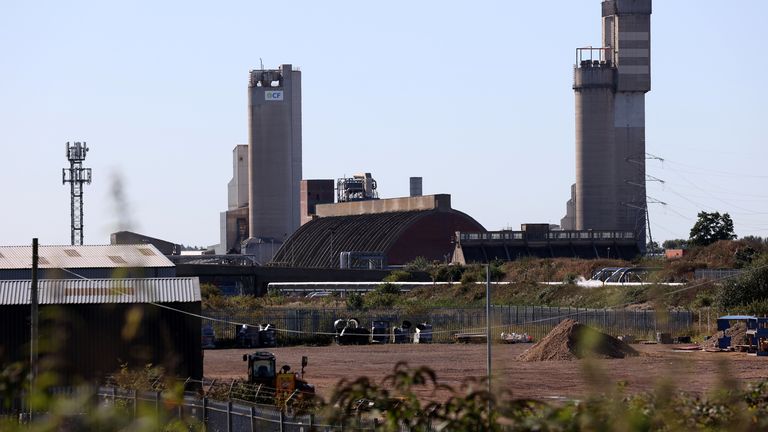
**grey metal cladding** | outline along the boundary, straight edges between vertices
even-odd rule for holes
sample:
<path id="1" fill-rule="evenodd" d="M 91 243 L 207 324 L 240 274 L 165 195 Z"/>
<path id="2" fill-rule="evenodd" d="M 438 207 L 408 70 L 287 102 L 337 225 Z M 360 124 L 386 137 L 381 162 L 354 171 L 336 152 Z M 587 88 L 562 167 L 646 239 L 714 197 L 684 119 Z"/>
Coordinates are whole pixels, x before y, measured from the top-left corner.
<path id="1" fill-rule="evenodd" d="M 125 279 L 62 279 L 56 280 L 48 279 L 39 281 L 39 304 L 98 304 L 121 303 L 188 303 L 201 301 L 199 278 L 195 277 L 183 278 Z M 0 305 L 25 305 L 30 304 L 31 280 L 8 280 L 0 282 Z"/>

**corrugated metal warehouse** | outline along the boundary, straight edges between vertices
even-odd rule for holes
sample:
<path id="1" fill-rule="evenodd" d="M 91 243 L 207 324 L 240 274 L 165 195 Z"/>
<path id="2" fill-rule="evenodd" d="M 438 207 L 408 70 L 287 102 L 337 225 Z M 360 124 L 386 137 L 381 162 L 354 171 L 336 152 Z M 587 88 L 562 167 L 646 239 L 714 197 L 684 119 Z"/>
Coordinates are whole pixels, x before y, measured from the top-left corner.
<path id="1" fill-rule="evenodd" d="M 40 279 L 39 284 L 41 368 L 56 371 L 64 383 L 74 383 L 81 379 L 98 380 L 117 371 L 123 363 L 133 370 L 149 364 L 164 367 L 168 375 L 200 379 L 203 374 L 201 339 L 201 320 L 198 316 L 201 310 L 199 278 L 91 278 L 86 276 L 77 279 L 69 272 L 69 279 Z M 77 273 L 118 275 L 147 268 L 149 273 L 175 271 L 172 264 L 151 246 L 40 246 L 41 267 L 50 272 L 61 266 Z M 31 281 L 26 278 L 19 280 L 4 280 L 0 280 L 0 364 L 12 361 L 27 361 L 29 354 Z M 0 247 L 0 273 L 25 272 L 31 275 L 31 247 Z"/>
<path id="2" fill-rule="evenodd" d="M 80 277 L 91 278 L 137 278 L 172 277 L 176 276 L 174 264 L 150 243 L 139 245 L 100 245 L 78 246 L 39 246 L 39 269 L 38 278 L 43 279 L 67 279 Z M 0 280 L 18 280 L 31 279 L 32 246 L 0 246 Z"/>
<path id="3" fill-rule="evenodd" d="M 68 382 L 81 378 L 96 379 L 115 372 L 124 364 L 132 368 L 142 368 L 148 364 L 163 366 L 169 374 L 181 377 L 202 378 L 201 319 L 177 310 L 199 315 L 201 306 L 198 278 L 168 278 L 164 279 L 44 280 L 39 282 L 41 352 L 55 363 L 54 369 Z M 0 281 L 0 362 L 26 360 L 29 354 L 30 322 L 30 281 Z"/>

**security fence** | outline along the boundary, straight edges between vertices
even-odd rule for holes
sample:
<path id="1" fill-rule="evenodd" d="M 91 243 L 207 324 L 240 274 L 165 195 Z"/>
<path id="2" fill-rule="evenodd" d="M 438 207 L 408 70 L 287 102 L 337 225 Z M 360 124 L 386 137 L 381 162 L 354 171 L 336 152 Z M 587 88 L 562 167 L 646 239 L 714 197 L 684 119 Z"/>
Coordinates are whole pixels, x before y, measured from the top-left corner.
<path id="1" fill-rule="evenodd" d="M 486 326 L 485 308 L 479 307 L 460 308 L 433 308 L 414 313 L 396 309 L 386 310 L 351 311 L 341 308 L 319 309 L 292 309 L 270 308 L 244 311 L 238 310 L 206 312 L 206 316 L 215 319 L 212 323 L 219 341 L 234 340 L 238 326 L 230 323 L 244 323 L 251 324 L 270 323 L 278 330 L 278 345 L 329 342 L 335 333 L 334 322 L 338 319 L 356 318 L 362 327 L 370 327 L 372 321 L 389 321 L 392 327 L 400 326 L 405 319 L 414 324 L 425 322 L 432 325 L 433 343 L 453 343 L 455 333 L 484 333 Z M 532 306 L 498 305 L 491 308 L 491 318 L 492 334 L 499 338 L 502 332 L 526 333 L 539 340 L 563 320 L 569 318 L 613 335 L 630 334 L 639 339 L 654 338 L 658 331 L 677 335 L 688 334 L 695 329 L 694 313 L 689 311 L 666 311 Z"/>
<path id="2" fill-rule="evenodd" d="M 206 432 L 262 431 L 267 432 L 302 432 L 319 431 L 323 432 L 364 431 L 375 431 L 375 420 L 360 418 L 354 422 L 354 426 L 329 424 L 310 413 L 294 413 L 289 410 L 282 410 L 276 406 L 236 401 L 224 401 L 202 397 L 196 392 L 185 392 L 183 400 L 172 402 L 165 398 L 162 391 L 140 391 L 110 386 L 98 388 L 95 395 L 98 404 L 118 406 L 127 416 L 133 419 L 141 417 L 154 417 L 162 423 L 166 423 L 173 419 L 179 419 L 190 425 L 198 424 L 204 426 Z M 21 423 L 29 421 L 25 397 L 14 400 L 15 409 L 0 408 L 0 418 L 18 418 Z M 78 392 L 89 390 L 69 388 L 56 391 L 62 397 L 71 396 Z M 44 413 L 37 413 L 32 417 L 39 417 Z M 88 415 L 84 413 L 71 415 Z"/>

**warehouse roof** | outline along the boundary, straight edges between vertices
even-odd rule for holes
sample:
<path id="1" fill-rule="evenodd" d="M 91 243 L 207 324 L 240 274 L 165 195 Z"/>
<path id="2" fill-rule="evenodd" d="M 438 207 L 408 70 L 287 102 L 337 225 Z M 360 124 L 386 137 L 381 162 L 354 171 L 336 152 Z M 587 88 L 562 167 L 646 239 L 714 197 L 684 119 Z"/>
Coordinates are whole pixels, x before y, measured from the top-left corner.
<path id="1" fill-rule="evenodd" d="M 301 226 L 281 247 L 272 261 L 272 265 L 287 265 L 292 267 L 315 268 L 338 268 L 340 264 L 340 252 L 359 252 L 383 254 L 388 265 L 398 265 L 407 263 L 420 256 L 428 260 L 442 260 L 453 250 L 452 239 L 456 231 L 469 230 L 485 231 L 482 225 L 467 215 L 448 206 L 438 208 L 421 210 L 395 211 L 322 217 L 317 218 Z"/>
<path id="2" fill-rule="evenodd" d="M 429 211 L 405 211 L 348 216 L 322 217 L 311 221 L 300 227 L 279 250 L 272 262 L 286 262 L 298 267 L 334 267 L 338 261 L 339 251 L 387 251 L 398 239 L 400 233 L 416 220 L 430 213 Z"/>
<path id="3" fill-rule="evenodd" d="M 140 245 L 98 245 L 76 246 L 39 246 L 39 268 L 139 268 L 174 267 L 173 263 L 151 244 L 142 244 Z M 32 246 L 0 246 L 0 269 L 10 270 L 19 269 L 30 269 L 32 265 Z"/>
<path id="4" fill-rule="evenodd" d="M 40 304 L 94 304 L 117 303 L 166 303 L 181 302 L 185 303 L 201 301 L 199 279 L 195 277 L 181 278 L 125 279 L 48 279 L 40 280 L 38 284 L 38 296 Z M 31 280 L 14 280 L 4 281 L 0 280 L 0 305 L 30 305 Z"/>

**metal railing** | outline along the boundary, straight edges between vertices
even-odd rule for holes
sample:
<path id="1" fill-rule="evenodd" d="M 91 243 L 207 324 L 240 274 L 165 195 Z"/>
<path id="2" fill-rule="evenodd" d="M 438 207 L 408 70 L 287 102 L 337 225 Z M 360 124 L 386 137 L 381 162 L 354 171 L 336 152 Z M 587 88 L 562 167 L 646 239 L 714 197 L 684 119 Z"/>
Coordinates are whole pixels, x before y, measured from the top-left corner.
<path id="1" fill-rule="evenodd" d="M 586 240 L 635 240 L 635 234 L 630 231 L 550 231 L 543 234 L 542 233 L 530 234 L 524 231 L 499 231 L 495 232 L 461 232 L 457 234 L 460 241 L 493 241 L 516 240 L 536 240 L 559 241 Z"/>

